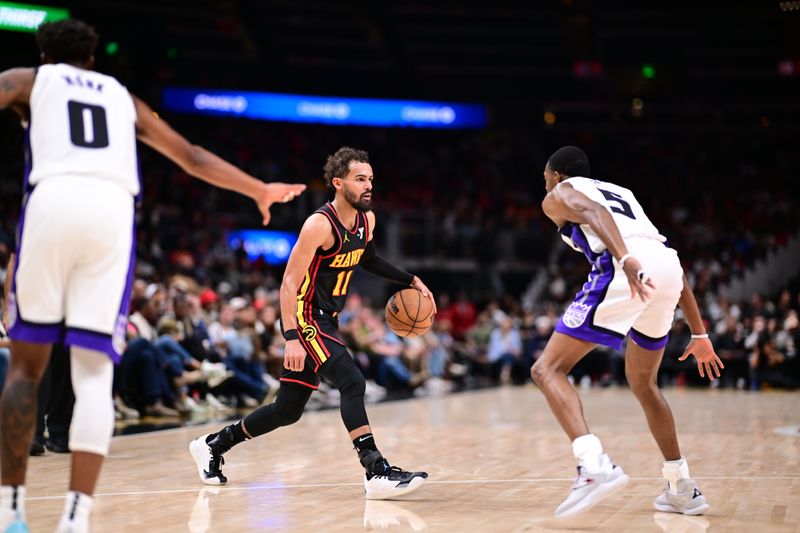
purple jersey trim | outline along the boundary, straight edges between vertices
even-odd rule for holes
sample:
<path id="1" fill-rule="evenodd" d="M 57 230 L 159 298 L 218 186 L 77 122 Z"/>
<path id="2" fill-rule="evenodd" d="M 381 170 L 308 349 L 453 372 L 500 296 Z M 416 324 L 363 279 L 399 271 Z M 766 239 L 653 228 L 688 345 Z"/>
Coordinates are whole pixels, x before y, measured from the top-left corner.
<path id="1" fill-rule="evenodd" d="M 668 335 L 664 335 L 663 337 L 657 338 L 650 337 L 640 332 L 635 329 L 631 328 L 629 335 L 632 340 L 639 346 L 648 350 L 660 350 L 668 343 Z"/>
<path id="2" fill-rule="evenodd" d="M 67 328 L 64 344 L 68 346 L 76 346 L 104 353 L 110 357 L 114 363 L 119 363 L 121 356 L 114 348 L 111 335 L 75 328 Z"/>
<path id="3" fill-rule="evenodd" d="M 13 325 L 8 331 L 8 335 L 12 340 L 40 344 L 47 344 L 58 343 L 62 341 L 64 330 L 64 326 L 63 322 L 48 324 L 44 324 L 28 322 L 19 317 L 18 310 L 17 315 Z"/>

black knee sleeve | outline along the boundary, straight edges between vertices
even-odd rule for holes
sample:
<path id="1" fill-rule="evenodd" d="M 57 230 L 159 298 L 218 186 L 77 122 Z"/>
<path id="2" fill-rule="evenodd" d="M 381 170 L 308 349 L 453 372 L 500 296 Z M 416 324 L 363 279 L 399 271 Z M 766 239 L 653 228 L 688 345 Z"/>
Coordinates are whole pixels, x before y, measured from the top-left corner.
<path id="1" fill-rule="evenodd" d="M 293 424 L 301 418 L 306 404 L 313 390 L 303 385 L 287 382 L 283 382 L 275 400 L 272 404 L 260 407 L 244 418 L 244 428 L 250 437 L 256 437 L 274 430 L 279 427 Z"/>
<path id="2" fill-rule="evenodd" d="M 364 398 L 366 387 L 366 383 L 363 375 L 349 355 L 342 355 L 332 362 L 332 367 L 326 370 L 324 376 L 340 391 L 341 399 L 340 409 L 342 419 L 348 431 L 350 431 L 369 424 L 364 404 Z"/>

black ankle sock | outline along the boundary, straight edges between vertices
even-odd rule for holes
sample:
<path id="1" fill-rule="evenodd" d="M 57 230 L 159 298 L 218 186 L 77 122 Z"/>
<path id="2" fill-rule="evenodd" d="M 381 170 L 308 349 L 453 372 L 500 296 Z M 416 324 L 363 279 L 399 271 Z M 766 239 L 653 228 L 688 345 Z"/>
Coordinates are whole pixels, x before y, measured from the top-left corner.
<path id="1" fill-rule="evenodd" d="M 233 424 L 229 425 L 218 432 L 210 434 L 206 440 L 207 444 L 211 447 L 214 452 L 221 454 L 226 452 L 234 446 L 248 439 L 241 425 L 241 420 Z"/>
<path id="2" fill-rule="evenodd" d="M 388 469 L 388 463 L 377 449 L 372 433 L 368 433 L 360 436 L 353 440 L 353 444 L 358 454 L 362 466 L 371 474 L 382 474 Z"/>
<path id="3" fill-rule="evenodd" d="M 374 451 L 378 451 L 375 443 L 374 438 L 372 433 L 368 433 L 357 437 L 353 440 L 354 447 L 360 456 L 364 450 Z"/>

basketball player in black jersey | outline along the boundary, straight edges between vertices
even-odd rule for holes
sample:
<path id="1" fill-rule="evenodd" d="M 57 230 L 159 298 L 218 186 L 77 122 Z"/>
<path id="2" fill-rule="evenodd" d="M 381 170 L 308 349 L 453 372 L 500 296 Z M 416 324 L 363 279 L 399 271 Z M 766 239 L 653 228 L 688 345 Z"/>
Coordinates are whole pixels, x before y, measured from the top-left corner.
<path id="1" fill-rule="evenodd" d="M 306 221 L 288 261 L 281 287 L 281 320 L 286 340 L 282 385 L 273 404 L 260 407 L 241 420 L 217 432 L 202 436 L 191 442 L 190 449 L 202 481 L 207 484 L 218 485 L 227 481 L 220 468 L 223 454 L 236 444 L 298 421 L 312 392 L 317 389 L 322 375 L 341 392 L 341 416 L 364 468 L 366 497 L 370 499 L 385 499 L 409 493 L 420 487 L 428 476 L 425 472 L 409 472 L 390 465 L 377 449 L 369 424 L 364 404 L 365 380 L 338 334 L 338 313 L 343 309 L 354 269 L 359 266 L 372 273 L 403 285 L 415 288 L 433 301 L 433 296 L 419 278 L 393 266 L 376 254 L 372 240 L 376 219 L 371 210 L 373 172 L 366 152 L 344 147 L 329 157 L 325 166 L 325 180 L 335 191 L 335 199 L 314 212 Z"/>

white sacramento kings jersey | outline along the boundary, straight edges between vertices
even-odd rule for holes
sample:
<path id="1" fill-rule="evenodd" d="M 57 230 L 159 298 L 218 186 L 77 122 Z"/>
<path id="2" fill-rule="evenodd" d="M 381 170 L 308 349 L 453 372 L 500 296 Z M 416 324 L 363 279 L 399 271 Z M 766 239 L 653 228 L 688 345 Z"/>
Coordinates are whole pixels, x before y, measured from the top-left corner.
<path id="1" fill-rule="evenodd" d="M 590 199 L 602 205 L 608 210 L 617 226 L 623 239 L 644 238 L 655 240 L 664 243 L 666 239 L 651 222 L 632 192 L 628 189 L 611 183 L 582 177 L 572 177 L 563 181 L 568 183 L 576 190 L 584 194 Z M 565 231 L 561 231 L 562 239 L 575 249 L 586 254 L 590 261 L 594 260 L 592 256 L 601 253 L 606 250 L 606 246 L 588 224 L 581 224 L 580 229 L 585 238 L 585 242 L 574 242 L 576 236 L 574 232 L 567 235 Z M 588 246 L 589 250 L 583 248 Z"/>
<path id="2" fill-rule="evenodd" d="M 134 196 L 138 195 L 140 188 L 136 150 L 136 113 L 133 99 L 125 87 L 112 77 L 62 63 L 53 65 L 44 65 L 38 68 L 30 99 L 31 117 L 29 128 L 31 167 L 28 183 L 30 187 L 55 176 L 72 176 L 93 177 L 118 184 Z"/>

